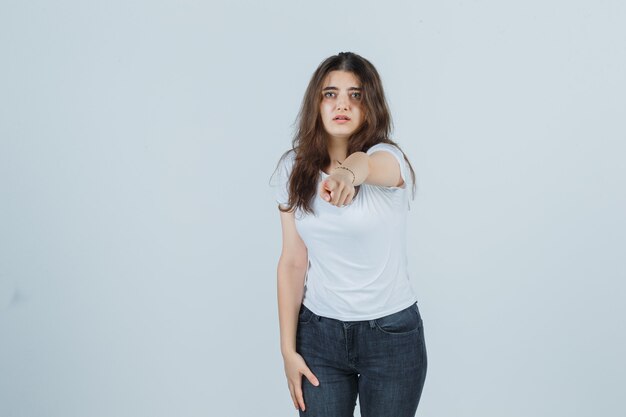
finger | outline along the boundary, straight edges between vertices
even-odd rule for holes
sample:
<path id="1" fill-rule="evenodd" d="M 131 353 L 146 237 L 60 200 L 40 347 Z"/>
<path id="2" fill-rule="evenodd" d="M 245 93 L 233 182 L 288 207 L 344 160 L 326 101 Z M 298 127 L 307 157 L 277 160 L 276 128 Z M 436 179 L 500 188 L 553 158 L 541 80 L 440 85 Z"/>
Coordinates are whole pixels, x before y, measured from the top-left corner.
<path id="1" fill-rule="evenodd" d="M 289 385 L 289 390 L 292 401 L 296 410 L 298 409 L 298 404 L 293 387 L 292 385 Z"/>
<path id="2" fill-rule="evenodd" d="M 315 375 L 313 374 L 311 370 L 307 368 L 307 369 L 303 371 L 303 373 L 312 385 L 317 386 L 319 386 L 319 381 Z"/>
<path id="3" fill-rule="evenodd" d="M 332 199 L 331 200 L 331 204 L 336 205 L 337 207 L 338 203 L 339 199 L 340 199 L 342 190 L 338 188 L 332 191 L 331 194 Z"/>
<path id="4" fill-rule="evenodd" d="M 346 188 L 343 188 L 339 194 L 338 192 L 337 204 L 335 204 L 339 207 L 342 207 L 349 192 L 349 190 L 346 186 Z"/>
<path id="5" fill-rule="evenodd" d="M 326 180 L 322 182 L 322 186 L 320 190 L 320 195 L 324 200 L 328 202 L 331 200 L 332 196 L 332 191 L 334 188 L 334 184 L 331 184 L 329 180 Z"/>
<path id="6" fill-rule="evenodd" d="M 344 189 L 339 200 L 339 206 L 342 207 L 346 205 L 346 201 L 348 198 L 350 194 L 350 190 L 347 188 L 345 189 Z"/>
<path id="7" fill-rule="evenodd" d="M 305 411 L 305 406 L 304 402 L 302 389 L 299 387 L 297 387 L 296 390 L 296 397 L 301 410 L 304 411 Z"/>
<path id="8" fill-rule="evenodd" d="M 352 203 L 355 194 L 355 190 L 353 187 L 350 191 L 348 196 L 346 200 L 346 205 L 348 205 Z"/>
<path id="9" fill-rule="evenodd" d="M 348 195 L 344 204 L 346 205 L 350 205 L 352 203 L 354 195 L 354 193 L 352 190 Z"/>
<path id="10" fill-rule="evenodd" d="M 340 193 L 339 193 L 336 204 L 337 207 L 342 207 L 342 203 L 343 199 L 342 195 L 344 194 Z"/>
<path id="11" fill-rule="evenodd" d="M 324 200 L 328 201 L 328 200 L 330 196 L 330 190 L 328 190 L 327 185 L 327 181 L 324 181 L 322 184 L 321 188 L 320 186 L 320 195 Z"/>
<path id="12" fill-rule="evenodd" d="M 330 199 L 331 197 L 329 192 L 323 188 L 322 187 L 319 193 L 320 198 L 321 198 L 326 201 L 330 201 Z"/>

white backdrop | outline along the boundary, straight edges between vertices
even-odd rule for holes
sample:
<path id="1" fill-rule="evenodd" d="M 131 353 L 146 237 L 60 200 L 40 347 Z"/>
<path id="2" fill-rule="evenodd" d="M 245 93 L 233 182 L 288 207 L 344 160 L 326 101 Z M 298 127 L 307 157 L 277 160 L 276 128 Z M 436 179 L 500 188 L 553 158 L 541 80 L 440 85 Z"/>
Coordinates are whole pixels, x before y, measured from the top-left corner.
<path id="1" fill-rule="evenodd" d="M 290 146 L 294 122 L 308 79 L 321 60 L 340 51 L 355 51 L 372 61 L 382 76 L 395 124 L 394 136 L 417 169 L 418 191 L 408 221 L 410 268 L 425 327 L 429 367 L 418 415 L 428 417 L 624 416 L 626 285 L 626 170 L 624 166 L 626 97 L 626 4 L 620 1 L 557 1 L 319 2 L 83 1 L 6 1 L 0 5 L 0 412 L 2 417 L 294 416 L 280 357 L 276 296 L 276 268 L 280 247 L 279 217 L 268 182 L 280 154 Z"/>

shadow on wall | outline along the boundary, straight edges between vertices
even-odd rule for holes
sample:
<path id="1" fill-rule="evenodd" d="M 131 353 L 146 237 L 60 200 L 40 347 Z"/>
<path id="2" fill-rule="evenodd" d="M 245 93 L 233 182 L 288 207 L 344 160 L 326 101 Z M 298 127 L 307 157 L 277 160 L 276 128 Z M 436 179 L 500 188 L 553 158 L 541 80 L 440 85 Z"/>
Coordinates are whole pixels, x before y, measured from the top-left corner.
<path id="1" fill-rule="evenodd" d="M 21 302 L 25 301 L 26 298 L 23 293 L 19 291 L 16 283 L 9 280 L 3 277 L 0 277 L 0 311 L 4 311 L 9 309 L 11 307 L 21 303 Z"/>

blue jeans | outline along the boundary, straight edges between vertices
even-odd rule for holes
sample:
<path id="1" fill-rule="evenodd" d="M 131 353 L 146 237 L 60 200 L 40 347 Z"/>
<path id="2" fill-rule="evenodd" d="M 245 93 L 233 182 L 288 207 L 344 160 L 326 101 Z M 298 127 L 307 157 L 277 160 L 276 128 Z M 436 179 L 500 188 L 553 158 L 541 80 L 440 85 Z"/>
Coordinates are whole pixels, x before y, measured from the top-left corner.
<path id="1" fill-rule="evenodd" d="M 422 320 L 416 303 L 398 312 L 372 320 L 358 321 L 342 321 L 317 315 L 302 304 L 300 308 L 296 338 L 296 349 L 319 380 L 319 386 L 312 385 L 306 377 L 302 376 L 302 387 L 306 411 L 299 411 L 301 417 L 353 417 L 357 396 L 359 396 L 360 412 L 362 417 L 414 417 L 418 406 L 427 370 L 427 359 Z"/>

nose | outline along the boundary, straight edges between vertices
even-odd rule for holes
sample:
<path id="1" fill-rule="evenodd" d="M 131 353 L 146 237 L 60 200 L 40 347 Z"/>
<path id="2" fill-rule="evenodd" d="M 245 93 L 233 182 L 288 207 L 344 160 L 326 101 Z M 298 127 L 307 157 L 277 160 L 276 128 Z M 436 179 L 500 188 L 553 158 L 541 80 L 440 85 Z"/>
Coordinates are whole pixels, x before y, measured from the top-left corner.
<path id="1" fill-rule="evenodd" d="M 339 94 L 337 100 L 337 110 L 348 110 L 348 106 L 349 100 L 343 94 Z"/>

